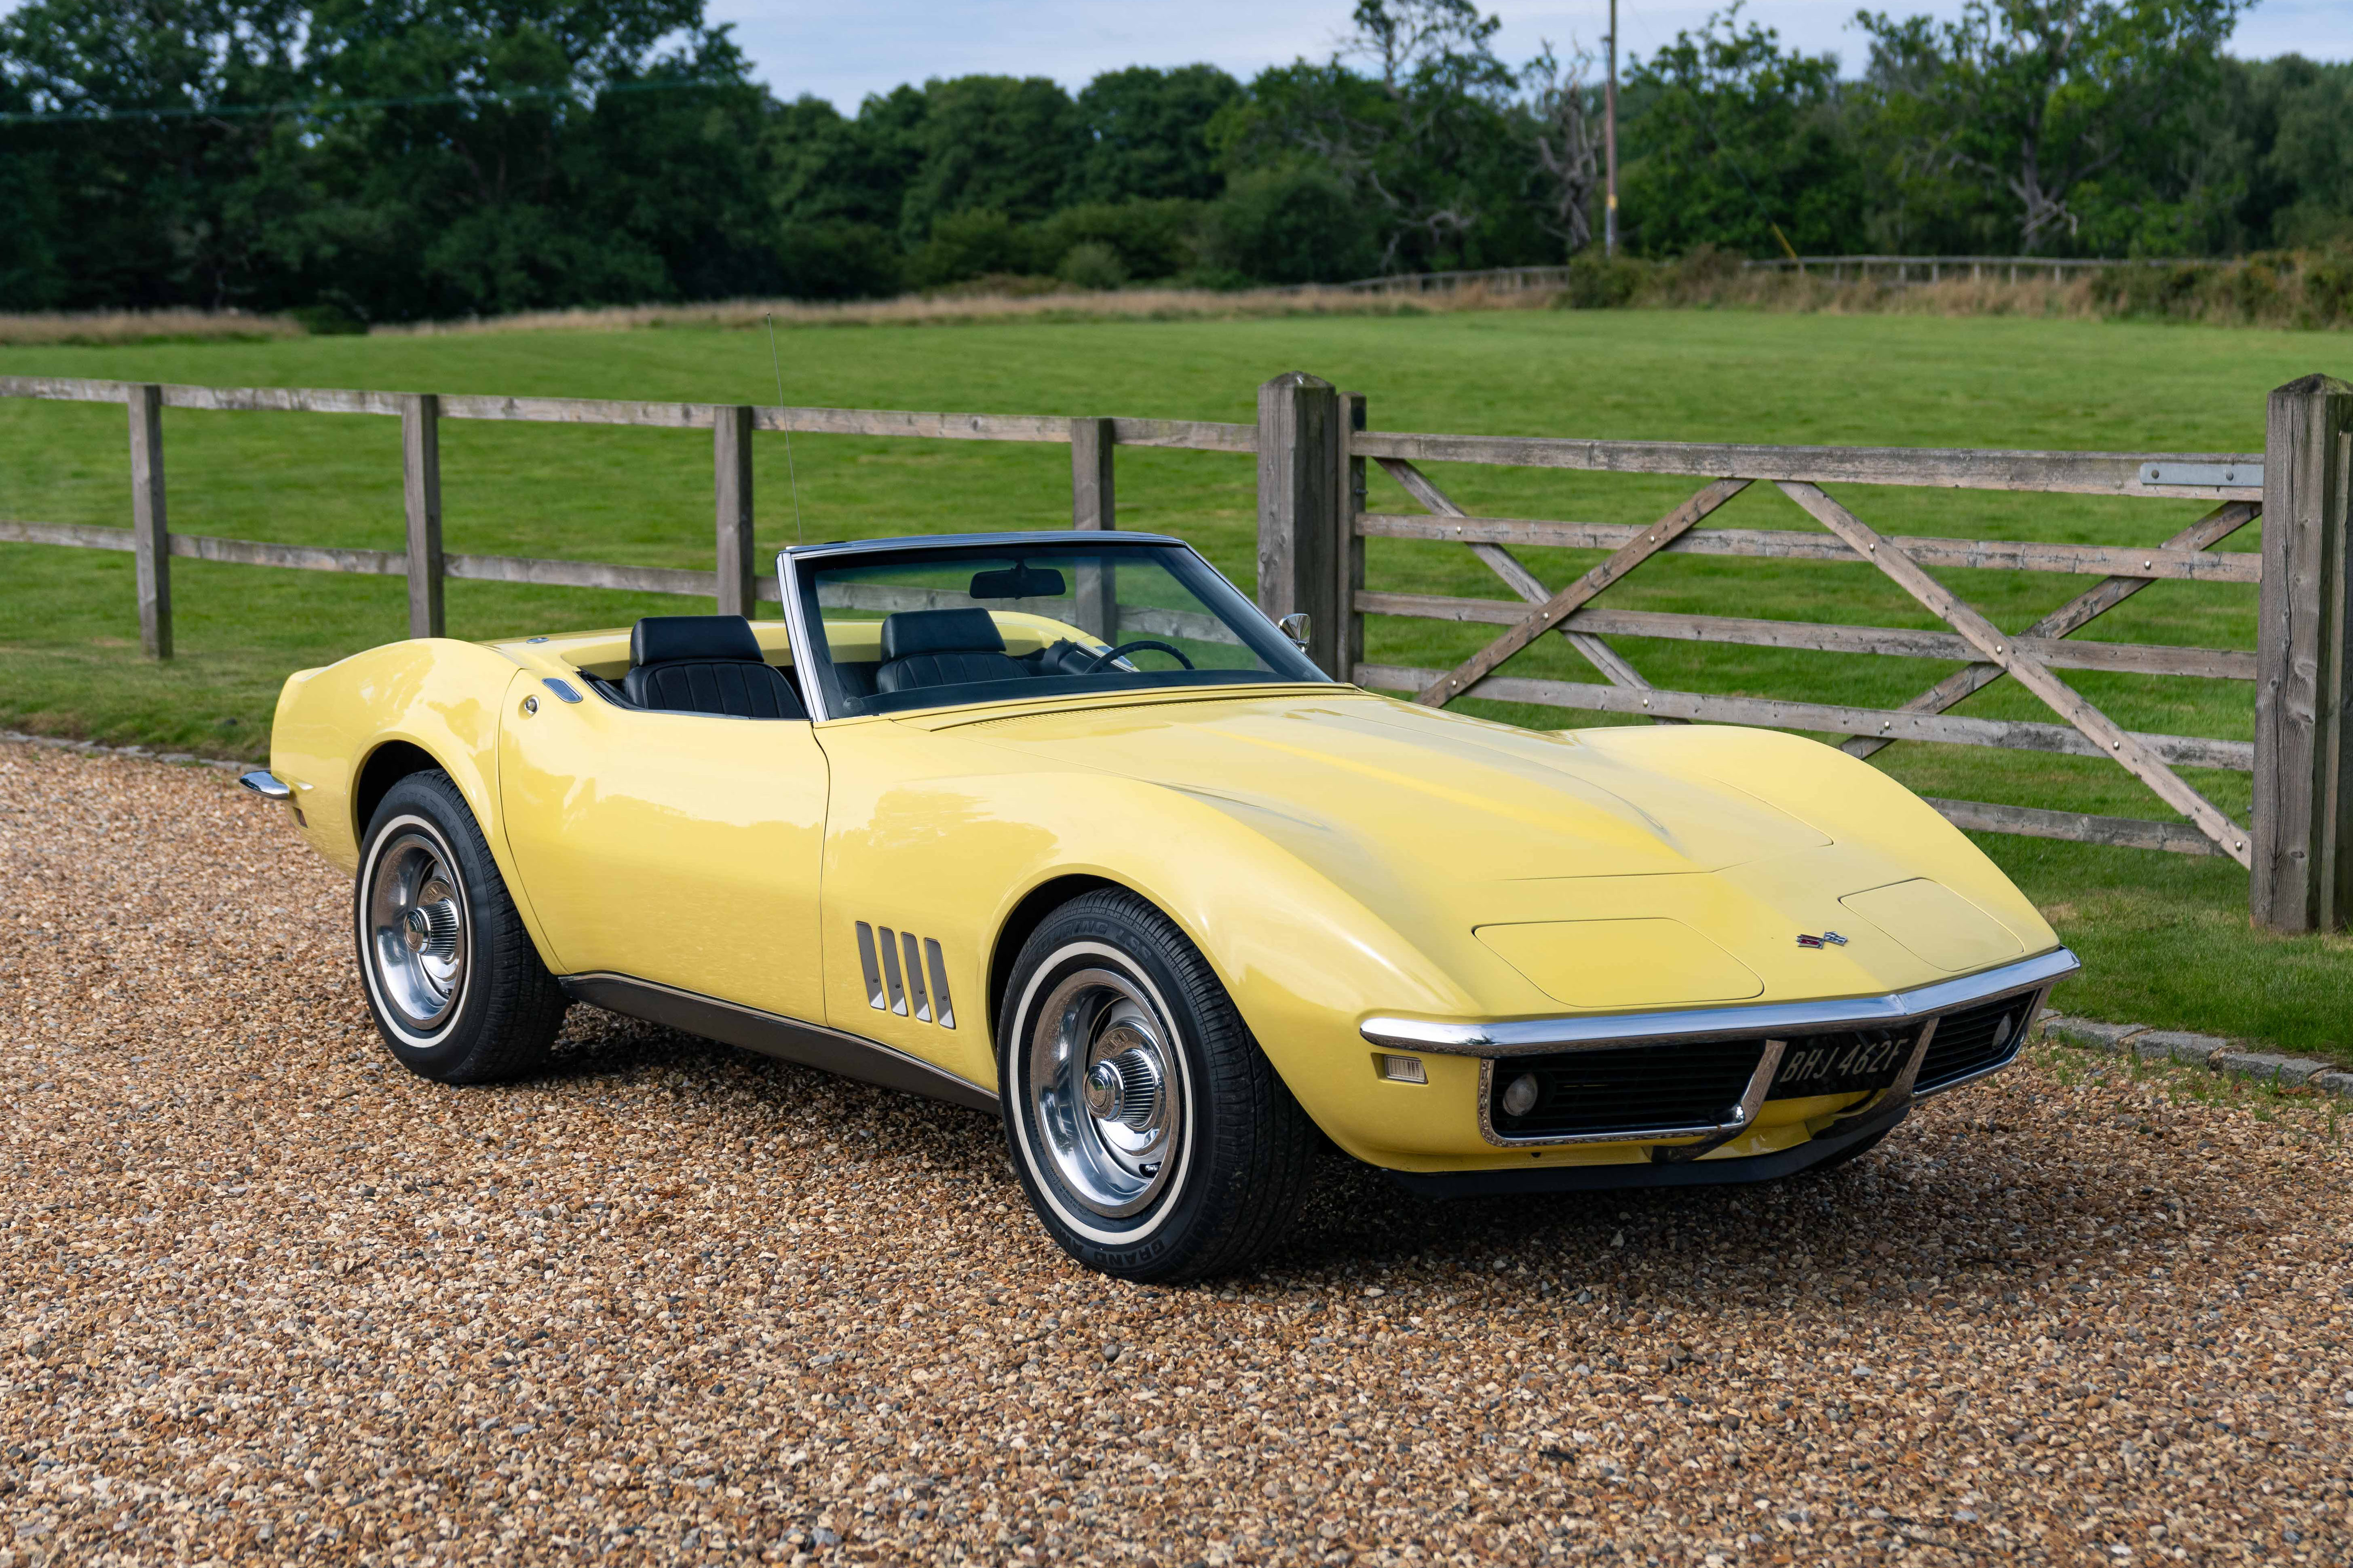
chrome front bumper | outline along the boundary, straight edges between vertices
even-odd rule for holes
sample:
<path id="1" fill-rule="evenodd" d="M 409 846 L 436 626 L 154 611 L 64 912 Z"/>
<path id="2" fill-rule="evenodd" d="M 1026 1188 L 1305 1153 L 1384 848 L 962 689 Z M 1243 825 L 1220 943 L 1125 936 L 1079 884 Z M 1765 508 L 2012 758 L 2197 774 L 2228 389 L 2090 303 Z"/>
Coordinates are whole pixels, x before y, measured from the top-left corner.
<path id="1" fill-rule="evenodd" d="M 1498 1058 L 1588 1048 L 1893 1027 L 2042 982 L 2052 984 L 2080 970 L 2080 961 L 2063 946 L 2042 955 L 1925 987 L 1861 998 L 1475 1023 L 1450 1023 L 1387 1016 L 1369 1017 L 1359 1027 L 1366 1041 L 1395 1050 Z"/>
<path id="2" fill-rule="evenodd" d="M 1792 1038 L 1846 1031 L 1921 1027 L 1905 1061 L 1890 1082 L 1839 1115 L 1840 1122 L 1894 1115 L 1918 1100 L 1986 1077 L 2014 1061 L 2053 984 L 2081 969 L 2072 951 L 2060 950 L 1937 984 L 1871 997 L 1675 1011 L 1465 1024 L 1384 1017 L 1368 1018 L 1359 1030 L 1367 1042 L 1391 1049 L 1479 1057 L 1478 1125 L 1483 1140 L 1496 1147 L 1525 1148 L 1594 1143 L 1674 1143 L 1654 1151 L 1654 1160 L 1689 1162 L 1738 1137 L 1755 1122 Z M 1761 1056 L 1738 1102 L 1712 1122 L 1519 1135 L 1500 1131 L 1493 1124 L 1494 1087 L 1499 1061 L 1580 1050 L 1743 1039 L 1762 1039 Z M 2032 989 L 2024 1025 L 1999 1058 L 1920 1089 L 1916 1086 L 1940 1017 L 1973 1005 Z"/>

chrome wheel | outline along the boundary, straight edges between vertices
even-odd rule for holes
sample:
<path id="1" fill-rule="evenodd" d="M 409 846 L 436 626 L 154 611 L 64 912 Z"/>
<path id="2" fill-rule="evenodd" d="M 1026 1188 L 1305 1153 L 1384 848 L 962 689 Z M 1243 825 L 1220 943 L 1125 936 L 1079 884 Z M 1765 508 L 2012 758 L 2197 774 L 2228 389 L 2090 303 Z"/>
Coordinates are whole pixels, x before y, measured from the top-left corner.
<path id="1" fill-rule="evenodd" d="M 430 1035 L 445 1024 L 463 994 L 470 944 L 463 889 L 446 849 L 435 837 L 412 826 L 388 834 L 378 850 L 368 895 L 364 939 L 382 1001 L 405 1026 L 420 1035 Z"/>
<path id="2" fill-rule="evenodd" d="M 1054 1176 L 1078 1204 L 1103 1219 L 1132 1215 L 1149 1205 L 1167 1184 L 1184 1131 L 1178 1046 L 1143 993 L 1126 977 L 1107 969 L 1088 967 L 1067 975 L 1037 1010 L 1029 1043 L 1027 1084 L 1030 1119 Z"/>

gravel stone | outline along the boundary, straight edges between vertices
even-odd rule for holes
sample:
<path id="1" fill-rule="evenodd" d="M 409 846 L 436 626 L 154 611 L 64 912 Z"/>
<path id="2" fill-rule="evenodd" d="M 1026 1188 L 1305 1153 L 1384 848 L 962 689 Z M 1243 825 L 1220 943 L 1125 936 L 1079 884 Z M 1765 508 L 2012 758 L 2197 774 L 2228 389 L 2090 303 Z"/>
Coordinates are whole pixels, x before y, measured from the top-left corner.
<path id="1" fill-rule="evenodd" d="M 2143 1035 L 2134 1042 L 2134 1047 L 2141 1056 L 2168 1058 L 2187 1063 L 2209 1064 L 2217 1053 L 2231 1051 L 2234 1043 L 2227 1038 L 2181 1031 L 2154 1031 Z"/>
<path id="2" fill-rule="evenodd" d="M 2345 1259 L 2353 1242 L 2353 1186 L 2327 1101 L 2308 1089 L 2160 1075 L 2037 1047 L 2016 1069 L 1927 1104 L 1879 1151 L 1836 1172 L 1768 1186 L 1422 1204 L 1363 1169 L 1331 1161 L 1294 1239 L 1255 1276 L 1178 1289 L 1128 1286 L 1077 1269 L 1029 1218 L 994 1121 L 577 1008 L 554 1068 L 532 1083 L 450 1090 L 401 1072 L 369 1027 L 347 953 L 348 889 L 269 807 L 213 771 L 52 748 L 0 749 L 0 1566 L 183 1563 L 1221 1564 L 2340 1563 L 2353 1546 L 2345 1459 L 2353 1408 Z"/>
<path id="3" fill-rule="evenodd" d="M 2044 1026 L 2046 1035 L 2077 1044 L 2120 1051 L 2125 1048 L 2133 1037 L 2146 1034 L 2149 1026 L 2134 1024 L 2116 1024 L 2069 1016 L 2045 1016 Z"/>

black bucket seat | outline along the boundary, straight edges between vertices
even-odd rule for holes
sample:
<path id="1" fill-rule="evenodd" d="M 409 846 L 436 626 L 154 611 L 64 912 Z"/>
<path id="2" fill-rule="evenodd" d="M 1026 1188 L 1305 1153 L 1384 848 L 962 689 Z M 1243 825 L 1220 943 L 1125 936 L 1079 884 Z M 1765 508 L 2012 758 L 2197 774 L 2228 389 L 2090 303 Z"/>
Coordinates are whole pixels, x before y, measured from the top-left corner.
<path id="1" fill-rule="evenodd" d="M 738 616 L 649 616 L 638 620 L 631 634 L 631 666 L 623 681 L 623 694 L 631 704 L 644 709 L 757 719 L 805 720 L 808 715 L 789 678 L 767 662 L 746 617 Z"/>
<path id="2" fill-rule="evenodd" d="M 1028 678 L 1032 672 L 1007 654 L 1005 643 L 988 612 L 976 607 L 891 613 L 884 620 L 880 636 L 881 660 L 876 671 L 875 689 L 882 694 L 935 687 Z"/>

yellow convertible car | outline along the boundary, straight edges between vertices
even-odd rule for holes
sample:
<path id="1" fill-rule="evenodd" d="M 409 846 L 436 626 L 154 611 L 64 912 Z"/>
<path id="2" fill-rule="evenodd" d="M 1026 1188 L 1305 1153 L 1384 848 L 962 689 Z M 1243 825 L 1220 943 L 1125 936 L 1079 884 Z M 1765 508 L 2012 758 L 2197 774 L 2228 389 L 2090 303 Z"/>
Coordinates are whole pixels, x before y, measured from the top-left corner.
<path id="1" fill-rule="evenodd" d="M 2034 909 L 1964 837 L 1888 777 L 1833 749 L 1777 732 L 1698 725 L 1531 732 L 1337 685 L 1187 545 L 1140 533 L 1034 532 L 829 544 L 785 552 L 781 621 L 690 616 L 504 643 L 407 640 L 290 677 L 278 706 L 270 770 L 248 775 L 355 884 L 353 927 L 368 1003 L 391 1052 L 416 1072 L 457 1084 L 515 1077 L 542 1061 L 574 1000 L 999 1115 L 1026 1193 L 1053 1238 L 1086 1265 L 1133 1279 L 1173 1279 L 1235 1269 L 1271 1246 L 1298 1204 L 1322 1137 L 1422 1194 L 1512 1193 L 1761 1180 L 1850 1159 L 1882 1139 L 1916 1102 L 2009 1064 L 2049 987 L 2077 966 Z"/>

